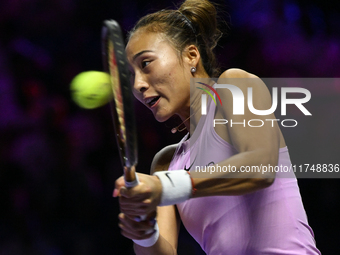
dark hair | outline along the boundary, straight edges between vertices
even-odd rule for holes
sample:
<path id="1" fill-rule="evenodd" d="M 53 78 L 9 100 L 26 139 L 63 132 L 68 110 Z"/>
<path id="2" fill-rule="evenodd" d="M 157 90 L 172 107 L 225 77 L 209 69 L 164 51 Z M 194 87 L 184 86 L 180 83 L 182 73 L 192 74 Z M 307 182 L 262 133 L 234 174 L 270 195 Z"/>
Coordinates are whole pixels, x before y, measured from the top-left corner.
<path id="1" fill-rule="evenodd" d="M 218 77 L 220 72 L 217 66 L 215 55 L 213 50 L 222 34 L 217 26 L 217 12 L 215 6 L 207 0 L 185 0 L 177 10 L 163 10 L 147 15 L 140 19 L 130 33 L 129 39 L 137 29 L 144 28 L 152 32 L 162 32 L 166 37 L 174 46 L 182 56 L 184 48 L 188 45 L 192 44 L 196 45 L 201 55 L 204 69 L 210 77 Z"/>

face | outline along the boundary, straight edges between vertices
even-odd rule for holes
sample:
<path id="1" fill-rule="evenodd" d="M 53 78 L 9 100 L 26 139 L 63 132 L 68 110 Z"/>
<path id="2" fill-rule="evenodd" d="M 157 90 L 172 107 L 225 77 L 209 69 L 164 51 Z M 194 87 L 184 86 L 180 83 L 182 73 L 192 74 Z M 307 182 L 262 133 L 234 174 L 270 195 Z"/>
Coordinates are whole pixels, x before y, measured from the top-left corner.
<path id="1" fill-rule="evenodd" d="M 190 67 L 190 59 L 185 58 L 179 59 L 177 51 L 174 48 L 164 37 L 161 33 L 155 33 L 141 30 L 137 30 L 130 39 L 127 45 L 126 50 L 127 56 L 132 74 L 132 81 L 134 94 L 136 98 L 152 111 L 156 119 L 161 122 L 165 121 L 175 114 L 178 114 L 182 119 L 188 117 L 190 113 L 190 80 L 191 76 Z"/>

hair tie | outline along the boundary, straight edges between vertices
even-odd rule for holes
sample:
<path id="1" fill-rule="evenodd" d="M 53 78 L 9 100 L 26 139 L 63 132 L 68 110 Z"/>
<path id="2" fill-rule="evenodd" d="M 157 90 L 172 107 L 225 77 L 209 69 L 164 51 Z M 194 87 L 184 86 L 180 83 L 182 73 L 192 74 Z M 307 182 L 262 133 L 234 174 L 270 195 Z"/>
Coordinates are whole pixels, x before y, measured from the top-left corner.
<path id="1" fill-rule="evenodd" d="M 193 25 L 191 21 L 181 12 L 179 10 L 179 12 L 182 16 L 183 17 L 183 21 L 190 27 L 193 32 L 193 33 L 196 37 L 196 30 Z"/>

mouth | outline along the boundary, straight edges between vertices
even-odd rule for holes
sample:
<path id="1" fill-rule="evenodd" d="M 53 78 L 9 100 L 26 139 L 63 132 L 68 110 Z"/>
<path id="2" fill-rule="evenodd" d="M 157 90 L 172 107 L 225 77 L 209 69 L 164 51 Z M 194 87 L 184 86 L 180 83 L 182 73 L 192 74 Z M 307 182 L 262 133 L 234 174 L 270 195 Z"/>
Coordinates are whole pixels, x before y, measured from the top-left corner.
<path id="1" fill-rule="evenodd" d="M 144 100 L 145 104 L 151 108 L 156 106 L 158 103 L 160 99 L 160 96 L 155 96 L 157 97 L 150 97 Z"/>

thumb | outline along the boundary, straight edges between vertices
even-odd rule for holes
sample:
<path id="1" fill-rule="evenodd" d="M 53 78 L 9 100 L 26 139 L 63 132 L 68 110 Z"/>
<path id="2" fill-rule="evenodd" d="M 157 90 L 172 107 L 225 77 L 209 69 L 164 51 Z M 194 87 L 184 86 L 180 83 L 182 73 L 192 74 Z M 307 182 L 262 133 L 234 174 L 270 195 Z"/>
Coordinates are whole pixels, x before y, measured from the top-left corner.
<path id="1" fill-rule="evenodd" d="M 119 190 L 115 188 L 112 195 L 114 197 L 118 197 L 120 194 Z"/>
<path id="2" fill-rule="evenodd" d="M 121 194 L 120 191 L 123 186 L 124 188 L 125 186 L 124 177 L 123 176 L 119 178 L 115 181 L 115 188 L 113 192 L 113 197 L 121 196 L 119 195 Z"/>

